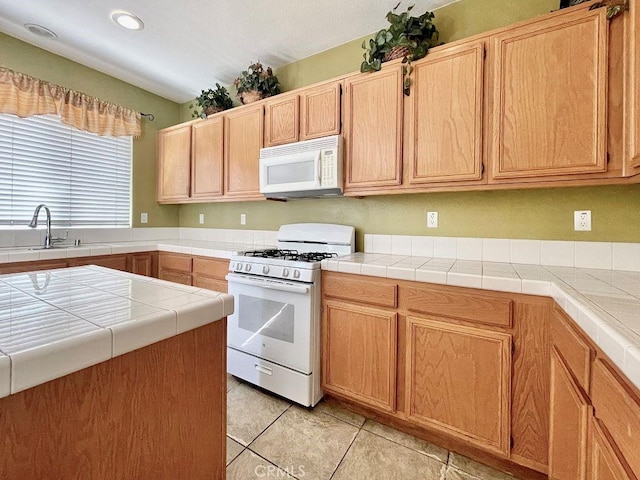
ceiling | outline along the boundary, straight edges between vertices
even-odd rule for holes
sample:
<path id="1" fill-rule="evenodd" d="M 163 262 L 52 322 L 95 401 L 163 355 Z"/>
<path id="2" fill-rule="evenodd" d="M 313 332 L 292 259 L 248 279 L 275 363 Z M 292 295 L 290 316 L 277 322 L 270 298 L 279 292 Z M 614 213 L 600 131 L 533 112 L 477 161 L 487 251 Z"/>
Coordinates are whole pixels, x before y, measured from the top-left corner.
<path id="1" fill-rule="evenodd" d="M 279 67 L 386 27 L 385 15 L 399 0 L 186 0 L 0 0 L 0 31 L 105 73 L 179 103 L 188 101 L 217 82 L 227 86 L 251 63 L 259 59 L 265 66 Z M 128 31 L 116 25 L 109 16 L 113 10 L 126 10 L 141 18 L 146 26 L 143 31 Z M 412 0 L 402 5 L 416 4 L 414 11 L 418 15 L 427 10 L 433 10 L 455 0 Z M 24 23 L 35 23 L 51 30 L 59 36 L 56 40 L 38 37 L 24 28 Z"/>

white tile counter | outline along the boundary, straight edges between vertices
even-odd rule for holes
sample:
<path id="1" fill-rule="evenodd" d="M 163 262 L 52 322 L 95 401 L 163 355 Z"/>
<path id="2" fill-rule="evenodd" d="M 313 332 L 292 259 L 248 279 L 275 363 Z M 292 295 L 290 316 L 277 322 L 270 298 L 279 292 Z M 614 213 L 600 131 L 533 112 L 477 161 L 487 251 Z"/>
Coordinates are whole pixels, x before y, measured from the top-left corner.
<path id="1" fill-rule="evenodd" d="M 218 320 L 231 314 L 234 307 L 232 295 L 173 283 L 95 266 L 84 266 L 72 268 L 4 275 L 0 275 L 0 398 L 12 394 Z"/>
<path id="2" fill-rule="evenodd" d="M 325 270 L 406 280 L 536 295 L 551 296 L 583 330 L 622 371 L 634 385 L 640 388 L 640 272 L 506 263 L 372 253 L 357 253 L 350 255 L 323 261 L 322 266 Z"/>

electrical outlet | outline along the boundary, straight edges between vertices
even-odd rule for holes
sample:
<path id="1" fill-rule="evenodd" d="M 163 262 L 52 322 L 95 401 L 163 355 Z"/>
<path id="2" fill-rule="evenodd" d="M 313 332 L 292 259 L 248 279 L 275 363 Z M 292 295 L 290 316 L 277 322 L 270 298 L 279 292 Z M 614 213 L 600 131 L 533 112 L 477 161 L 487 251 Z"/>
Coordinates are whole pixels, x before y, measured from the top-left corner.
<path id="1" fill-rule="evenodd" d="M 574 211 L 574 231 L 591 231 L 591 211 Z"/>
<path id="2" fill-rule="evenodd" d="M 204 224 L 204 221 L 205 217 L 203 213 L 200 213 L 199 216 L 199 224 Z"/>
<path id="3" fill-rule="evenodd" d="M 141 214 L 140 221 L 143 225 L 144 224 L 148 223 L 148 213 L 144 212 L 142 213 Z"/>
<path id="4" fill-rule="evenodd" d="M 240 216 L 240 224 L 242 225 L 246 225 L 246 214 L 242 213 Z"/>
<path id="5" fill-rule="evenodd" d="M 428 212 L 427 215 L 427 228 L 438 228 L 438 212 Z"/>

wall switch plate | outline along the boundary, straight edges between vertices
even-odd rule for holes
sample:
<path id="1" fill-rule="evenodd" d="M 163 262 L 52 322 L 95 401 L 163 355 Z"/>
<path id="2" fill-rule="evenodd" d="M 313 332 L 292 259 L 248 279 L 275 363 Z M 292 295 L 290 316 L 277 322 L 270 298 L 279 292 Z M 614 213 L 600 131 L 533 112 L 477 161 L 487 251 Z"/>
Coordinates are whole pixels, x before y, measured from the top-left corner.
<path id="1" fill-rule="evenodd" d="M 148 223 L 148 213 L 144 212 L 142 214 L 141 212 L 140 221 L 143 225 L 144 224 Z"/>
<path id="2" fill-rule="evenodd" d="M 427 215 L 427 228 L 438 228 L 438 212 L 428 212 Z"/>
<path id="3" fill-rule="evenodd" d="M 246 214 L 242 213 L 240 216 L 240 224 L 242 225 L 246 225 Z"/>
<path id="4" fill-rule="evenodd" d="M 574 211 L 574 231 L 591 231 L 591 211 Z"/>
<path id="5" fill-rule="evenodd" d="M 204 224 L 204 219 L 205 217 L 203 213 L 200 213 L 199 216 L 199 224 Z"/>

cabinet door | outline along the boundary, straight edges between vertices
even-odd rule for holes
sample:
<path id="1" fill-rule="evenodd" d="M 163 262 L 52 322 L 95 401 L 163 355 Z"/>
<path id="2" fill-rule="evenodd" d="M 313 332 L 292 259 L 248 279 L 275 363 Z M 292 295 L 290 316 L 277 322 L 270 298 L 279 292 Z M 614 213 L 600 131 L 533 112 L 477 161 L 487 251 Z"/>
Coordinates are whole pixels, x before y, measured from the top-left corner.
<path id="1" fill-rule="evenodd" d="M 181 127 L 159 132 L 157 137 L 158 141 L 157 188 L 157 201 L 164 203 L 179 203 L 184 200 L 188 200 L 190 192 L 191 132 L 191 125 L 186 125 Z"/>
<path id="2" fill-rule="evenodd" d="M 415 65 L 407 118 L 408 136 L 405 155 L 408 169 L 408 183 L 415 184 L 471 180 L 482 178 L 483 144 L 483 111 L 484 101 L 483 88 L 484 42 L 457 47 L 429 55 L 423 60 Z"/>
<path id="3" fill-rule="evenodd" d="M 192 160 L 191 183 L 191 195 L 193 199 L 203 200 L 215 199 L 223 194 L 223 147 L 224 139 L 223 135 L 224 123 L 222 115 L 193 125 L 192 130 Z"/>
<path id="4" fill-rule="evenodd" d="M 345 82 L 345 192 L 388 186 L 400 185 L 402 181 L 401 175 L 402 159 L 403 113 L 402 66 L 385 68 L 379 72 L 364 74 L 349 78 Z"/>
<path id="5" fill-rule="evenodd" d="M 605 8 L 593 10 L 583 10 L 553 17 L 512 29 L 492 37 L 493 73 L 492 143 L 490 159 L 493 179 L 510 179 L 526 177 L 542 177 L 599 172 L 606 170 L 608 22 L 606 18 Z"/>
<path id="6" fill-rule="evenodd" d="M 551 357 L 551 376 L 550 395 L 551 399 L 549 445 L 549 478 L 553 480 L 581 480 L 585 478 L 586 468 L 587 428 L 592 409 L 588 400 L 573 378 L 567 366 L 554 346 Z"/>
<path id="7" fill-rule="evenodd" d="M 127 270 L 132 273 L 152 277 L 157 277 L 157 266 L 156 255 L 153 253 L 137 253 L 137 254 L 128 254 L 128 266 Z"/>
<path id="8" fill-rule="evenodd" d="M 470 443 L 507 455 L 510 444 L 511 335 L 504 333 L 453 324 L 433 318 L 406 317 L 406 412 L 409 418 L 419 424 L 448 433 Z"/>
<path id="9" fill-rule="evenodd" d="M 323 347 L 323 389 L 385 411 L 395 411 L 396 381 L 396 357 L 397 313 L 339 302 L 328 301 L 324 303 L 322 343 Z"/>
<path id="10" fill-rule="evenodd" d="M 591 422 L 589 440 L 590 445 L 589 448 L 590 453 L 588 473 L 588 480 L 635 480 L 635 479 L 624 459 L 603 426 L 596 418 L 592 417 Z"/>
<path id="11" fill-rule="evenodd" d="M 224 167 L 225 171 L 225 196 L 240 199 L 256 199 L 263 198 L 259 191 L 259 152 L 263 145 L 263 129 L 264 123 L 263 104 L 250 107 L 242 107 L 225 115 Z"/>
<path id="12" fill-rule="evenodd" d="M 626 72 L 626 97 L 625 101 L 626 105 L 626 134 L 628 134 L 626 159 L 632 168 L 636 169 L 633 173 L 640 173 L 640 152 L 640 93 L 638 86 L 640 83 L 640 5 L 635 1 L 629 3 L 629 12 L 626 16 L 626 24 L 625 28 L 626 36 L 625 42 L 627 53 L 627 64 L 630 70 Z"/>
<path id="13" fill-rule="evenodd" d="M 300 93 L 300 109 L 301 125 L 300 140 L 305 140 L 327 136 L 340 134 L 341 128 L 341 82 L 337 82 L 326 85 L 323 85 L 307 89 Z"/>
<path id="14" fill-rule="evenodd" d="M 292 96 L 277 97 L 265 103 L 265 147 L 290 143 L 298 141 L 299 137 L 299 100 L 298 95 L 290 95 Z"/>

